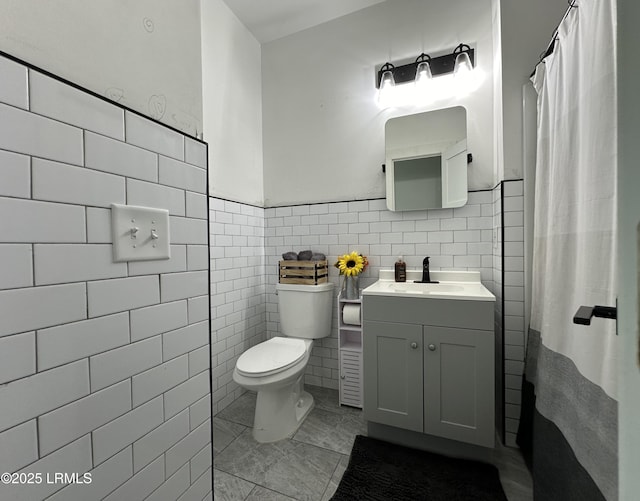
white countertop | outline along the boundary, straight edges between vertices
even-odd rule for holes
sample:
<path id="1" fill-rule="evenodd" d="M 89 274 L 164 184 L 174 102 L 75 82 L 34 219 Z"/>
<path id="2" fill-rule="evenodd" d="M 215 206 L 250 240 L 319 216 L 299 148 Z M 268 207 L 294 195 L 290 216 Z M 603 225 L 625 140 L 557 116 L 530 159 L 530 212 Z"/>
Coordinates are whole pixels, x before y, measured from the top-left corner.
<path id="1" fill-rule="evenodd" d="M 422 270 L 407 270 L 407 282 L 394 282 L 394 270 L 380 270 L 379 281 L 361 291 L 363 295 L 373 295 L 395 297 L 407 297 L 437 299 L 451 299 L 495 302 L 495 296 L 481 283 L 479 271 L 445 271 L 435 270 L 430 273 L 430 279 L 440 283 L 414 283 L 422 278 Z"/>

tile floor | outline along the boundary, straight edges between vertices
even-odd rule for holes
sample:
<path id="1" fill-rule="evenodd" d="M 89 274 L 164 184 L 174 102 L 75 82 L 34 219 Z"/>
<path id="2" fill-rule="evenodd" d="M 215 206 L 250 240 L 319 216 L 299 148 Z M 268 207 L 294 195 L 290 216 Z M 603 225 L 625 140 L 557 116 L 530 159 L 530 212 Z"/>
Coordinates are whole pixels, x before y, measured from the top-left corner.
<path id="1" fill-rule="evenodd" d="M 354 439 L 357 434 L 366 434 L 366 427 L 361 410 L 338 405 L 338 391 L 312 386 L 305 387 L 315 398 L 315 407 L 292 438 L 269 444 L 259 444 L 252 438 L 251 430 L 255 405 L 255 393 L 248 392 L 214 417 L 214 500 L 219 501 L 326 501 L 331 498 L 346 468 Z M 532 500 L 530 476 L 517 450 L 500 447 L 496 452 L 496 465 L 499 469 L 504 489 L 510 501 L 528 501 Z"/>

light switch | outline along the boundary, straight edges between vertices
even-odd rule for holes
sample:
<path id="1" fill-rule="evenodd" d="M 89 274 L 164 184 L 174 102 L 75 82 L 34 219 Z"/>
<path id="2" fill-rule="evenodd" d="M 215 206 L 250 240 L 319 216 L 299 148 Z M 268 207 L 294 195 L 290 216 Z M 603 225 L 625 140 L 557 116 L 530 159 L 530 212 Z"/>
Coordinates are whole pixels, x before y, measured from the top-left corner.
<path id="1" fill-rule="evenodd" d="M 118 262 L 127 261 L 170 259 L 169 211 L 162 209 L 128 205 L 111 204 L 111 213 L 114 261 Z"/>

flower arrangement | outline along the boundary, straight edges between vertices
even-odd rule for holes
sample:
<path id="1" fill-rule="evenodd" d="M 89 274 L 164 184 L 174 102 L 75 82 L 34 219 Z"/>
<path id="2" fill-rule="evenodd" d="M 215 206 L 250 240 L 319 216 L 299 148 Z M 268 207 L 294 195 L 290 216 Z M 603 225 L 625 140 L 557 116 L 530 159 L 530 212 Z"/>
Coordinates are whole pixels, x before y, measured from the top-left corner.
<path id="1" fill-rule="evenodd" d="M 366 256 L 364 256 L 355 251 L 351 252 L 351 253 L 339 256 L 334 266 L 339 269 L 339 273 L 348 277 L 351 276 L 356 276 L 365 271 L 369 263 Z"/>

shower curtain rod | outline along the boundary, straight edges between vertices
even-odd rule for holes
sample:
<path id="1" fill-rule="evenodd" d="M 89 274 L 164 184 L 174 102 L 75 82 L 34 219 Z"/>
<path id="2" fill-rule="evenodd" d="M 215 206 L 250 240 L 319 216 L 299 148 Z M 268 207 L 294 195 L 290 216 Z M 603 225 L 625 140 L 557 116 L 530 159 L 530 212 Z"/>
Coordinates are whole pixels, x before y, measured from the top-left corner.
<path id="1" fill-rule="evenodd" d="M 530 75 L 530 79 L 535 73 L 537 65 L 541 62 L 549 55 L 554 51 L 555 43 L 558 39 L 558 33 L 559 27 L 573 8 L 578 8 L 578 5 L 576 5 L 577 0 L 568 0 L 569 5 L 553 33 L 552 37 L 544 52 L 541 53 L 539 59 Z"/>

